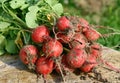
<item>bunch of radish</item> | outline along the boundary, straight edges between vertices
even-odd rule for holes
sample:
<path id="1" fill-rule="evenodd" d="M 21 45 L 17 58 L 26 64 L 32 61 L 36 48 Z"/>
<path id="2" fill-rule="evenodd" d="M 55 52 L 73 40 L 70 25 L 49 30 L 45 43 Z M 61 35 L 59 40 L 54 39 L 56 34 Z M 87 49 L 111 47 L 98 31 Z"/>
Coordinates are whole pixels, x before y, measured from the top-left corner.
<path id="1" fill-rule="evenodd" d="M 101 55 L 101 45 L 97 43 L 97 41 L 101 36 L 102 35 L 90 26 L 90 25 L 85 19 L 77 17 L 72 16 L 70 17 L 63 16 L 58 19 L 57 20 L 53 27 L 45 26 L 46 25 L 41 25 L 37 27 L 33 30 L 31 34 L 31 38 L 34 43 L 33 44 L 24 46 L 20 51 L 19 55 L 21 60 L 24 64 L 28 65 L 29 68 L 34 70 L 39 74 L 43 75 L 45 77 L 49 74 L 54 70 L 57 70 L 55 71 L 62 74 L 66 74 L 66 72 L 74 72 L 76 69 L 83 72 L 90 72 L 97 64 L 98 66 L 98 59 Z"/>

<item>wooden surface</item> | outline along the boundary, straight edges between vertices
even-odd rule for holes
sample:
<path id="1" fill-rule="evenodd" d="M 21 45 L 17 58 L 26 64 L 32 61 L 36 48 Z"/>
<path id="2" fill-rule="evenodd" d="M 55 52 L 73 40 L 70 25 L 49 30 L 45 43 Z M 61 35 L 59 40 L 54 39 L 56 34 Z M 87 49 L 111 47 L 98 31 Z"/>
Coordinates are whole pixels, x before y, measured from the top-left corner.
<path id="1" fill-rule="evenodd" d="M 19 59 L 18 55 L 10 56 L 11 55 L 7 55 L 5 56 L 0 56 L 0 83 L 44 83 L 44 82 L 43 78 L 38 77 L 35 72 L 31 71 L 30 72 L 24 64 L 23 66 L 23 64 Z M 71 73 L 64 78 L 66 78 L 66 82 L 69 83 L 120 83 L 120 73 L 117 73 L 106 68 L 106 66 L 102 64 L 102 65 L 96 67 L 96 69 L 95 69 L 97 73 L 93 72 L 86 74 L 82 74 L 84 73 L 79 72 L 79 75 L 75 74 L 76 73 Z M 112 49 L 107 48 L 103 48 L 102 54 L 103 58 L 109 62 L 113 65 L 118 68 L 120 68 L 120 52 L 116 51 Z M 52 73 L 52 74 L 47 76 L 47 83 L 61 83 L 63 82 L 60 75 L 59 75 Z"/>

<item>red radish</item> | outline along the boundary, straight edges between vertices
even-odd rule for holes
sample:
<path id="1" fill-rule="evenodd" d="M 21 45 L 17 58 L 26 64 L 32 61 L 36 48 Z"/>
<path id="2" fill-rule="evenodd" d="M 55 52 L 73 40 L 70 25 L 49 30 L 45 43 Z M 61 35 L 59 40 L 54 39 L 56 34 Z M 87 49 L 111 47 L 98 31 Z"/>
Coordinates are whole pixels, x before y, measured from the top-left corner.
<path id="1" fill-rule="evenodd" d="M 62 64 L 64 68 L 64 70 L 73 72 L 75 69 L 71 67 L 68 63 L 66 57 L 68 56 L 64 55 L 62 57 Z"/>
<path id="2" fill-rule="evenodd" d="M 100 35 L 96 30 L 92 29 L 88 28 L 90 29 L 87 29 L 84 33 L 85 36 L 88 40 L 93 41 L 97 40 L 100 36 Z"/>
<path id="3" fill-rule="evenodd" d="M 71 50 L 70 51 L 67 55 L 66 59 L 69 65 L 74 68 L 80 68 L 82 66 L 86 59 L 86 54 L 84 50 L 82 49 L 81 49 L 74 48 Z"/>
<path id="4" fill-rule="evenodd" d="M 91 71 L 96 65 L 97 64 L 87 64 L 83 65 L 80 69 L 81 71 L 86 72 L 86 73 Z"/>
<path id="5" fill-rule="evenodd" d="M 89 26 L 85 27 L 84 26 L 82 30 L 83 34 L 85 32 L 89 29 Z"/>
<path id="6" fill-rule="evenodd" d="M 47 27 L 43 25 L 36 27 L 33 31 L 31 35 L 33 41 L 37 43 L 42 43 L 44 41 L 44 37 L 48 37 L 49 35 L 49 31 Z"/>
<path id="7" fill-rule="evenodd" d="M 69 43 L 70 42 L 70 38 L 66 35 L 62 33 L 58 33 L 57 36 L 59 38 L 58 41 L 60 41 L 62 43 Z"/>
<path id="8" fill-rule="evenodd" d="M 71 47 L 73 48 L 77 48 L 81 49 L 85 48 L 86 44 L 86 40 L 84 36 L 85 35 L 79 34 L 81 33 L 76 33 L 73 37 L 72 39 L 74 40 L 70 42 Z"/>
<path id="9" fill-rule="evenodd" d="M 89 72 L 97 65 L 96 58 L 91 55 L 90 55 L 85 62 L 81 68 L 80 66 L 80 70 L 84 72 Z"/>
<path id="10" fill-rule="evenodd" d="M 43 75 L 45 78 L 46 76 L 46 75 L 51 73 L 53 69 L 54 65 L 54 61 L 49 58 L 47 58 L 43 56 L 44 57 L 41 57 L 37 60 L 36 65 L 36 72 Z"/>
<path id="11" fill-rule="evenodd" d="M 100 55 L 101 51 L 100 50 L 92 49 L 91 50 L 91 54 L 95 57 L 97 58 L 100 57 L 101 53 Z"/>
<path id="12" fill-rule="evenodd" d="M 68 65 L 70 64 L 67 63 L 66 56 L 67 55 L 63 55 L 61 61 L 61 69 L 64 71 L 68 71 L 73 72 L 75 69 Z M 60 72 L 60 70 L 58 66 L 56 65 L 55 71 L 56 70 L 59 74 Z"/>
<path id="13" fill-rule="evenodd" d="M 36 62 L 37 58 L 38 51 L 36 47 L 33 45 L 28 45 L 24 46 L 20 51 L 19 54 L 21 61 L 25 64 L 33 63 L 34 64 Z"/>
<path id="14" fill-rule="evenodd" d="M 79 22 L 79 25 L 78 23 L 76 27 L 78 28 L 75 28 L 75 31 L 78 32 L 85 32 L 89 27 L 90 26 L 81 25 Z"/>
<path id="15" fill-rule="evenodd" d="M 63 31 L 69 28 L 70 24 L 70 21 L 64 16 L 63 16 L 59 18 L 56 26 L 58 27 L 58 29 Z"/>
<path id="16" fill-rule="evenodd" d="M 85 39 L 84 35 L 80 34 L 82 33 L 76 33 L 73 37 L 73 39 L 79 41 L 79 42 L 83 40 L 84 40 L 84 43 L 86 39 Z"/>
<path id="17" fill-rule="evenodd" d="M 77 25 L 77 31 L 81 31 L 82 29 L 83 32 L 86 31 L 89 26 L 89 24 L 85 19 L 81 18 L 80 17 L 79 22 Z"/>
<path id="18" fill-rule="evenodd" d="M 75 31 L 78 32 L 83 32 L 87 31 L 88 28 L 89 30 L 89 26 L 81 25 L 79 22 L 79 25 L 78 23 L 76 27 L 78 28 L 75 28 Z"/>
<path id="19" fill-rule="evenodd" d="M 82 29 L 83 28 L 80 23 L 75 25 L 77 26 L 74 28 L 76 32 L 80 32 Z"/>
<path id="20" fill-rule="evenodd" d="M 100 44 L 96 43 L 93 43 L 91 46 L 91 48 L 98 50 L 102 49 L 101 48 Z"/>
<path id="21" fill-rule="evenodd" d="M 82 18 L 80 18 L 79 21 L 82 26 L 85 27 L 89 25 L 88 21 Z"/>
<path id="22" fill-rule="evenodd" d="M 83 27 L 82 26 L 80 22 L 78 17 L 72 16 L 67 18 L 69 19 L 70 23 L 71 21 L 70 28 L 71 29 L 76 32 L 81 32 Z"/>
<path id="23" fill-rule="evenodd" d="M 47 55 L 45 56 L 52 57 L 57 57 L 61 55 L 63 51 L 63 47 L 61 43 L 58 41 L 54 39 L 51 40 L 47 42 L 45 42 L 45 44 L 43 46 L 43 52 Z"/>
<path id="24" fill-rule="evenodd" d="M 85 47 L 85 44 L 82 43 L 75 40 L 74 40 L 72 41 L 71 41 L 69 45 L 71 49 L 72 48 L 76 48 L 81 49 Z"/>
<path id="25" fill-rule="evenodd" d="M 101 46 L 97 43 L 95 43 L 91 45 L 90 48 L 90 54 L 94 55 L 93 56 L 97 58 L 98 57 L 101 55 Z"/>

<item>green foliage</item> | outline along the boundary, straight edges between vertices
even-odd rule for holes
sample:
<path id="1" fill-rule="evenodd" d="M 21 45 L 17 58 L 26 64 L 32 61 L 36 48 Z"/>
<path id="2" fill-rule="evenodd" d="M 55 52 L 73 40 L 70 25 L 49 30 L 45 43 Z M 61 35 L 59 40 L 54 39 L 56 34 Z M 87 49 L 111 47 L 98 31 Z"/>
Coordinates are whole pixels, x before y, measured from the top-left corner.
<path id="1" fill-rule="evenodd" d="M 8 53 L 13 54 L 18 53 L 18 49 L 14 41 L 15 40 L 12 40 L 8 39 L 6 43 L 5 48 Z"/>
<path id="2" fill-rule="evenodd" d="M 36 22 L 37 18 L 36 15 L 39 10 L 39 7 L 37 6 L 30 6 L 28 9 L 29 11 L 26 15 L 25 19 L 26 21 L 27 26 L 31 28 L 34 28 L 38 26 L 38 24 Z"/>
<path id="3" fill-rule="evenodd" d="M 120 34 L 117 33 L 120 33 L 120 18 L 119 20 L 120 16 L 119 17 L 120 13 L 120 9 L 119 4 L 120 6 L 120 1 L 119 0 L 115 0 L 116 2 L 114 7 L 108 6 L 110 7 L 106 8 L 102 15 L 101 22 L 100 20 L 100 25 L 107 26 L 111 27 L 117 31 L 113 31 L 112 33 L 116 33 L 115 34 L 108 37 L 106 37 L 106 41 L 104 42 L 99 42 L 106 46 L 110 47 L 114 47 L 115 49 L 120 50 Z M 111 33 L 110 30 L 108 34 Z"/>
<path id="4" fill-rule="evenodd" d="M 24 6 L 25 2 L 25 0 L 13 0 L 11 1 L 10 2 L 10 6 L 14 9 L 19 8 L 23 6 Z"/>
<path id="5" fill-rule="evenodd" d="M 52 7 L 54 12 L 58 15 L 56 16 L 60 16 L 61 14 L 62 12 L 63 14 L 63 9 L 61 4 L 59 3 L 57 4 Z"/>
<path id="6" fill-rule="evenodd" d="M 0 22 L 0 30 L 3 30 L 9 26 L 10 26 L 10 23 L 6 22 Z"/>
<path id="7" fill-rule="evenodd" d="M 60 4 L 58 0 L 0 0 L 0 55 L 4 54 L 6 52 L 12 54 L 18 53 L 19 50 L 23 45 L 33 43 L 30 38 L 31 30 L 39 25 L 44 24 L 48 26 L 52 26 L 55 19 L 56 19 L 62 15 L 63 13 L 63 8 L 61 2 Z"/>
<path id="8" fill-rule="evenodd" d="M 4 50 L 6 40 L 4 36 L 0 34 L 0 55 L 4 54 L 5 51 Z"/>
<path id="9" fill-rule="evenodd" d="M 51 6 L 56 5 L 58 2 L 58 0 L 44 0 L 45 2 Z"/>

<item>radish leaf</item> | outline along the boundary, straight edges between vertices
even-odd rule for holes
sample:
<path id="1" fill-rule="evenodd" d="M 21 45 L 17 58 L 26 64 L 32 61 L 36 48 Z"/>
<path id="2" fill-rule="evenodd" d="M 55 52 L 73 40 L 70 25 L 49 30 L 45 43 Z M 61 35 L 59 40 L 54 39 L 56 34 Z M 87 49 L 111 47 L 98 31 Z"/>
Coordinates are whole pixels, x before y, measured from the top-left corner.
<path id="1" fill-rule="evenodd" d="M 10 23 L 6 22 L 0 22 L 0 30 L 7 28 L 9 25 L 10 27 Z"/>
<path id="2" fill-rule="evenodd" d="M 53 8 L 54 12 L 59 16 L 63 13 L 63 9 L 62 4 L 59 3 L 53 6 Z"/>
<path id="3" fill-rule="evenodd" d="M 5 51 L 4 50 L 5 42 L 6 40 L 4 36 L 0 34 L 0 55 L 4 54 Z"/>
<path id="4" fill-rule="evenodd" d="M 14 9 L 21 7 L 23 4 L 24 6 L 25 0 L 13 0 L 11 1 L 10 2 L 10 6 Z"/>
<path id="5" fill-rule="evenodd" d="M 14 41 L 15 40 L 7 40 L 7 42 L 5 46 L 6 51 L 9 53 L 13 54 L 18 52 L 17 46 L 16 45 Z"/>
<path id="6" fill-rule="evenodd" d="M 27 26 L 30 28 L 34 28 L 39 25 L 35 22 L 37 18 L 36 15 L 39 9 L 38 6 L 31 6 L 27 9 L 30 11 L 26 14 L 26 18 L 25 18 Z"/>
<path id="7" fill-rule="evenodd" d="M 46 2 L 47 3 L 51 6 L 53 6 L 58 3 L 58 0 L 45 0 Z"/>

